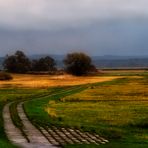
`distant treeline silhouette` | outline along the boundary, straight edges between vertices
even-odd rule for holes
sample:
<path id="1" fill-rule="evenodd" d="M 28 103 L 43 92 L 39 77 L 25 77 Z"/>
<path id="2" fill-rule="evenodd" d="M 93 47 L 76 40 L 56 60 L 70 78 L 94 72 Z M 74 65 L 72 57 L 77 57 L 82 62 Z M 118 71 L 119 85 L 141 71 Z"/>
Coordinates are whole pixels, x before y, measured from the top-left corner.
<path id="1" fill-rule="evenodd" d="M 41 57 L 41 58 L 33 60 L 29 59 L 26 54 L 22 51 L 16 51 L 15 54 L 11 55 L 6 55 L 5 59 L 3 63 L 4 70 L 8 72 L 15 73 L 34 73 L 47 72 L 53 74 L 57 72 L 56 62 L 55 59 L 50 56 Z M 96 67 L 92 64 L 92 61 L 90 57 L 84 53 L 80 52 L 74 52 L 76 53 L 71 53 L 66 55 L 66 56 L 63 60 L 63 62 L 65 66 L 64 71 L 71 74 L 79 76 L 87 74 L 92 72 L 96 72 L 97 71 Z"/>

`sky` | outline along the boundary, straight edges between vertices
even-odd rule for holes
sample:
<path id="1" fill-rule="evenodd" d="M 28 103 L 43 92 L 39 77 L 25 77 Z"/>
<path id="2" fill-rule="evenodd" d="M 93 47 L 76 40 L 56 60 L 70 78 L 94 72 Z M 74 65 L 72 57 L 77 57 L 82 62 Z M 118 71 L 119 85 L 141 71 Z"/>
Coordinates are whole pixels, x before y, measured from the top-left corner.
<path id="1" fill-rule="evenodd" d="M 4 0 L 0 0 L 0 56 L 3 56 L 7 54 L 11 54 L 17 50 L 23 50 L 27 54 L 65 54 L 71 52 L 80 51 L 85 52 L 91 55 L 148 55 L 148 10 L 147 8 L 148 4 L 148 0 Z"/>

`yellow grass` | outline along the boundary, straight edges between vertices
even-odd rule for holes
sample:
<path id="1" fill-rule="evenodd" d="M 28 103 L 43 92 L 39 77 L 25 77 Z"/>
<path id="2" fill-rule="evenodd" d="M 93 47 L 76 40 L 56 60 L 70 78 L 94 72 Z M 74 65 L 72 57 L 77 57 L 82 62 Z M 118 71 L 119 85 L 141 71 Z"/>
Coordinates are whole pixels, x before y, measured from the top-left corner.
<path id="1" fill-rule="evenodd" d="M 93 76 L 77 77 L 69 75 L 49 76 L 51 75 L 38 75 L 20 74 L 12 74 L 13 78 L 13 80 L 7 81 L 0 81 L 0 87 L 22 87 L 39 88 L 57 86 L 68 86 L 84 84 L 91 83 L 100 82 L 109 81 L 120 77 L 114 76 L 103 76 L 105 77 Z"/>
<path id="2" fill-rule="evenodd" d="M 146 100 L 147 102 L 148 98 L 148 88 L 146 84 L 142 84 L 146 81 L 142 76 L 134 76 L 132 77 L 126 77 L 128 80 L 128 82 L 121 84 L 108 85 L 93 87 L 93 89 L 91 88 L 89 88 L 79 93 L 73 94 L 75 95 L 68 96 L 64 98 L 62 98 L 62 101 L 77 101 L 79 100 L 88 101 L 95 100 L 93 101 L 106 100 L 123 100 L 132 101 L 130 100 L 138 101 L 142 100 L 142 101 Z"/>

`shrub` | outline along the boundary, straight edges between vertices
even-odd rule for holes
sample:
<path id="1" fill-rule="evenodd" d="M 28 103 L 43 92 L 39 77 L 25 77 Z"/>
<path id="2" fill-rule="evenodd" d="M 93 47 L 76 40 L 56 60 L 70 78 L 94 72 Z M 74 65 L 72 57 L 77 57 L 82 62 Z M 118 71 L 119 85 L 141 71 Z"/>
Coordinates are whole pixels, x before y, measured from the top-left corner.
<path id="1" fill-rule="evenodd" d="M 6 80 L 10 80 L 13 79 L 11 75 L 7 73 L 3 72 L 0 72 L 0 80 L 4 80 L 2 81 Z"/>

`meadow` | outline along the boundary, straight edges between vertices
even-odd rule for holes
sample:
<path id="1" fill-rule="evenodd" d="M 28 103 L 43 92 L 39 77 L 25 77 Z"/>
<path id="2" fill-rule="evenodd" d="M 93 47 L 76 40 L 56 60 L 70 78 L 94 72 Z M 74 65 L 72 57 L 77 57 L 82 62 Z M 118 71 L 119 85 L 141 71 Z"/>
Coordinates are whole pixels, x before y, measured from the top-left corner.
<path id="1" fill-rule="evenodd" d="M 31 101 L 25 104 L 25 109 L 31 120 L 37 124 L 44 125 L 54 125 L 62 127 L 71 127 L 85 131 L 93 132 L 102 135 L 111 141 L 107 145 L 103 145 L 99 146 L 100 147 L 133 147 L 142 148 L 148 146 L 148 97 L 148 76 L 144 75 L 143 77 L 140 73 L 140 76 L 129 76 L 106 82 L 85 85 L 85 88 L 78 92 L 75 92 L 70 94 L 56 95 L 50 98 L 45 98 L 42 100 L 35 101 Z M 87 145 L 68 145 L 64 147 L 87 147 Z M 93 145 L 89 145 L 89 147 L 98 147 Z"/>
<path id="2" fill-rule="evenodd" d="M 13 75 L 13 80 L 9 81 L 0 81 L 0 108 L 1 112 L 0 117 L 0 147 L 15 147 L 8 140 L 4 132 L 2 114 L 2 109 L 5 104 L 12 101 L 18 102 L 26 100 L 24 107 L 26 113 L 31 122 L 35 125 L 47 126 L 70 127 L 98 134 L 106 138 L 110 141 L 108 144 L 96 146 L 97 145 L 65 145 L 65 147 L 103 147 L 129 147 L 144 148 L 148 146 L 148 97 L 148 73 L 144 71 L 140 71 L 134 73 L 127 71 L 122 72 L 118 71 L 112 71 L 98 76 L 88 77 L 79 77 L 79 78 L 66 75 L 67 76 L 44 76 L 36 75 L 38 76 L 30 75 Z M 15 108 L 15 104 L 9 109 L 11 109 L 13 120 L 16 125 L 21 129 L 20 121 Z"/>
<path id="3" fill-rule="evenodd" d="M 4 105 L 8 103 L 13 101 L 17 102 L 25 100 L 33 99 L 38 98 L 44 98 L 44 96 L 48 96 L 52 93 L 56 93 L 61 90 L 64 88 L 60 87 L 61 86 L 65 86 L 64 89 L 67 89 L 65 85 L 76 85 L 81 84 L 98 82 L 111 80 L 115 78 L 113 77 L 108 77 L 108 76 L 103 78 L 93 77 L 88 77 L 87 81 L 84 77 L 79 78 L 67 75 L 58 76 L 40 75 L 31 75 L 11 74 L 13 78 L 12 80 L 4 81 L 0 81 L 0 112 L 1 110 L 0 119 L 0 146 L 5 148 L 8 147 L 16 147 L 10 143 L 7 138 L 4 131 L 4 127 L 3 123 L 2 112 Z M 20 121 L 18 118 L 16 111 L 16 106 L 15 104 L 10 108 L 14 123 L 20 128 L 21 128 Z"/>
<path id="4" fill-rule="evenodd" d="M 24 74 L 11 74 L 13 78 L 12 80 L 8 81 L 0 81 L 0 87 L 2 88 L 6 87 L 6 88 L 10 87 L 11 89 L 12 87 L 19 88 L 44 88 L 60 86 L 69 86 L 85 84 L 89 83 L 93 83 L 106 81 L 114 79 L 118 77 L 106 76 L 102 76 L 101 78 L 97 76 L 84 76 L 78 77 L 70 75 L 42 75 Z"/>

